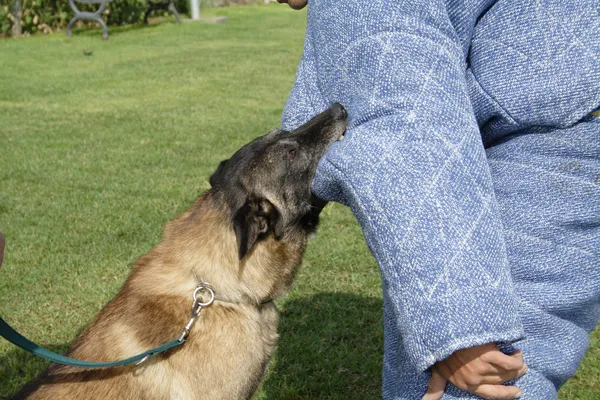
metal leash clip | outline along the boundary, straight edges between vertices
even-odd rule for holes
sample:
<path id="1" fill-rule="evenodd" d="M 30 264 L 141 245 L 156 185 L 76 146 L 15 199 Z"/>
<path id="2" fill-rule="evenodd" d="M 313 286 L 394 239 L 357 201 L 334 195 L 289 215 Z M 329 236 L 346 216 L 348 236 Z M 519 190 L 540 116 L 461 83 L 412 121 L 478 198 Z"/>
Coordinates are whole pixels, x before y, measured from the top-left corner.
<path id="1" fill-rule="evenodd" d="M 148 355 L 147 355 L 140 360 L 134 364 L 134 367 L 136 367 L 148 360 L 151 356 L 149 353 Z"/>
<path id="2" fill-rule="evenodd" d="M 185 327 L 179 339 L 177 339 L 181 342 L 186 341 L 189 335 L 191 329 L 195 323 L 203 307 L 208 307 L 214 302 L 215 296 L 214 292 L 211 287 L 210 283 L 202 281 L 198 281 L 198 285 L 193 293 L 193 298 L 194 302 L 192 306 L 192 315 L 189 321 Z M 206 302 L 202 302 L 202 299 L 198 298 L 199 293 L 205 292 L 206 290 L 210 295 L 210 299 Z"/>
<path id="3" fill-rule="evenodd" d="M 191 329 L 195 323 L 203 307 L 208 307 L 215 301 L 215 295 L 209 282 L 198 280 L 197 286 L 192 295 L 194 301 L 192 307 L 192 315 L 189 321 L 186 325 L 181 335 L 177 340 L 181 343 L 186 341 L 189 335 Z M 202 298 L 198 298 L 199 294 L 206 291 L 209 293 L 210 297 L 208 301 L 202 302 Z M 156 354 L 148 354 L 135 364 L 136 367 L 148 360 Z"/>

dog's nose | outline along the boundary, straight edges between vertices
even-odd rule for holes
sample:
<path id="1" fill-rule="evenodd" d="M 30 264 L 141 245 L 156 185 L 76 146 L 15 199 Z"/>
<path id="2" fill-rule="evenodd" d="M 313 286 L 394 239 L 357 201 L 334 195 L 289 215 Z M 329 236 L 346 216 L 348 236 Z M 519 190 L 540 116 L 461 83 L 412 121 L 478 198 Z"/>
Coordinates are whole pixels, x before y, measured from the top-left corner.
<path id="1" fill-rule="evenodd" d="M 345 108 L 342 104 L 338 103 L 334 103 L 330 108 L 334 119 L 342 120 L 346 120 L 348 116 L 347 112 Z"/>

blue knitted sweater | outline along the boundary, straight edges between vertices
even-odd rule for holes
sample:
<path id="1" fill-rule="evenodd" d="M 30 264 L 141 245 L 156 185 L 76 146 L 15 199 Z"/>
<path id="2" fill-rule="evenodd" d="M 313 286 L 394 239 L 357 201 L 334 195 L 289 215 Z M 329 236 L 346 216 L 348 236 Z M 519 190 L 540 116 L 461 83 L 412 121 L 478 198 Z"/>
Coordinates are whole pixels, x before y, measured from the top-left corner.
<path id="1" fill-rule="evenodd" d="M 588 336 L 600 316 L 600 119 L 589 114 L 600 105 L 600 4 L 595 0 L 402 0 L 311 0 L 308 7 L 308 22 L 304 53 L 283 118 L 283 128 L 294 128 L 337 100 L 349 110 L 350 126 L 345 139 L 333 145 L 320 164 L 312 189 L 319 197 L 349 205 L 362 226 L 368 246 L 380 265 L 383 280 L 385 337 L 383 396 L 387 399 L 419 399 L 426 391 L 429 367 L 459 349 L 488 342 L 506 342 L 523 349 L 530 371 L 516 383 L 524 390 L 524 399 L 556 399 L 556 389 L 574 373 L 588 345 Z M 474 398 L 449 384 L 443 399 Z"/>

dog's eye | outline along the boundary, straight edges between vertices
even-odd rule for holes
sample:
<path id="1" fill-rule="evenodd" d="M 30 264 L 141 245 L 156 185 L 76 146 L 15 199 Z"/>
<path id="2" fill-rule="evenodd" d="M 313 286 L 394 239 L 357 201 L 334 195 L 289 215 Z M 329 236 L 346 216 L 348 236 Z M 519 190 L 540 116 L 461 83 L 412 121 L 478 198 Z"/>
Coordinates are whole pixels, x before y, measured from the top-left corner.
<path id="1" fill-rule="evenodd" d="M 289 159 L 292 160 L 295 158 L 296 154 L 296 149 L 291 149 L 290 151 L 289 149 L 288 156 L 289 154 Z"/>

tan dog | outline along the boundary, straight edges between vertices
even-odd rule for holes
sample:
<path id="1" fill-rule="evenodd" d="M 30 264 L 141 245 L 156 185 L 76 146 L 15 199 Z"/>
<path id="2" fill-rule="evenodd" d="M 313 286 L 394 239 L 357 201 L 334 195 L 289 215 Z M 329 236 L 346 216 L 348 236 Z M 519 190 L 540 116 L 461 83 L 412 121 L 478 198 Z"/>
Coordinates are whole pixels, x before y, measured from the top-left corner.
<path id="1" fill-rule="evenodd" d="M 342 105 L 336 104 L 293 132 L 272 131 L 244 146 L 229 159 L 223 162 L 211 178 L 212 189 L 200 196 L 190 209 L 167 224 L 162 241 L 138 261 L 118 294 L 102 309 L 69 350 L 67 356 L 88 361 L 113 361 L 130 357 L 179 337 L 190 318 L 192 294 L 197 286 L 195 275 L 210 283 L 216 296 L 214 303 L 202 310 L 185 343 L 139 365 L 102 369 L 85 369 L 53 364 L 37 378 L 25 386 L 15 397 L 33 399 L 178 399 L 249 399 L 256 389 L 277 343 L 278 312 L 272 300 L 288 291 L 301 262 L 309 234 L 317 227 L 319 209 L 311 205 L 310 186 L 319 160 L 330 145 L 345 132 L 346 113 Z"/>

